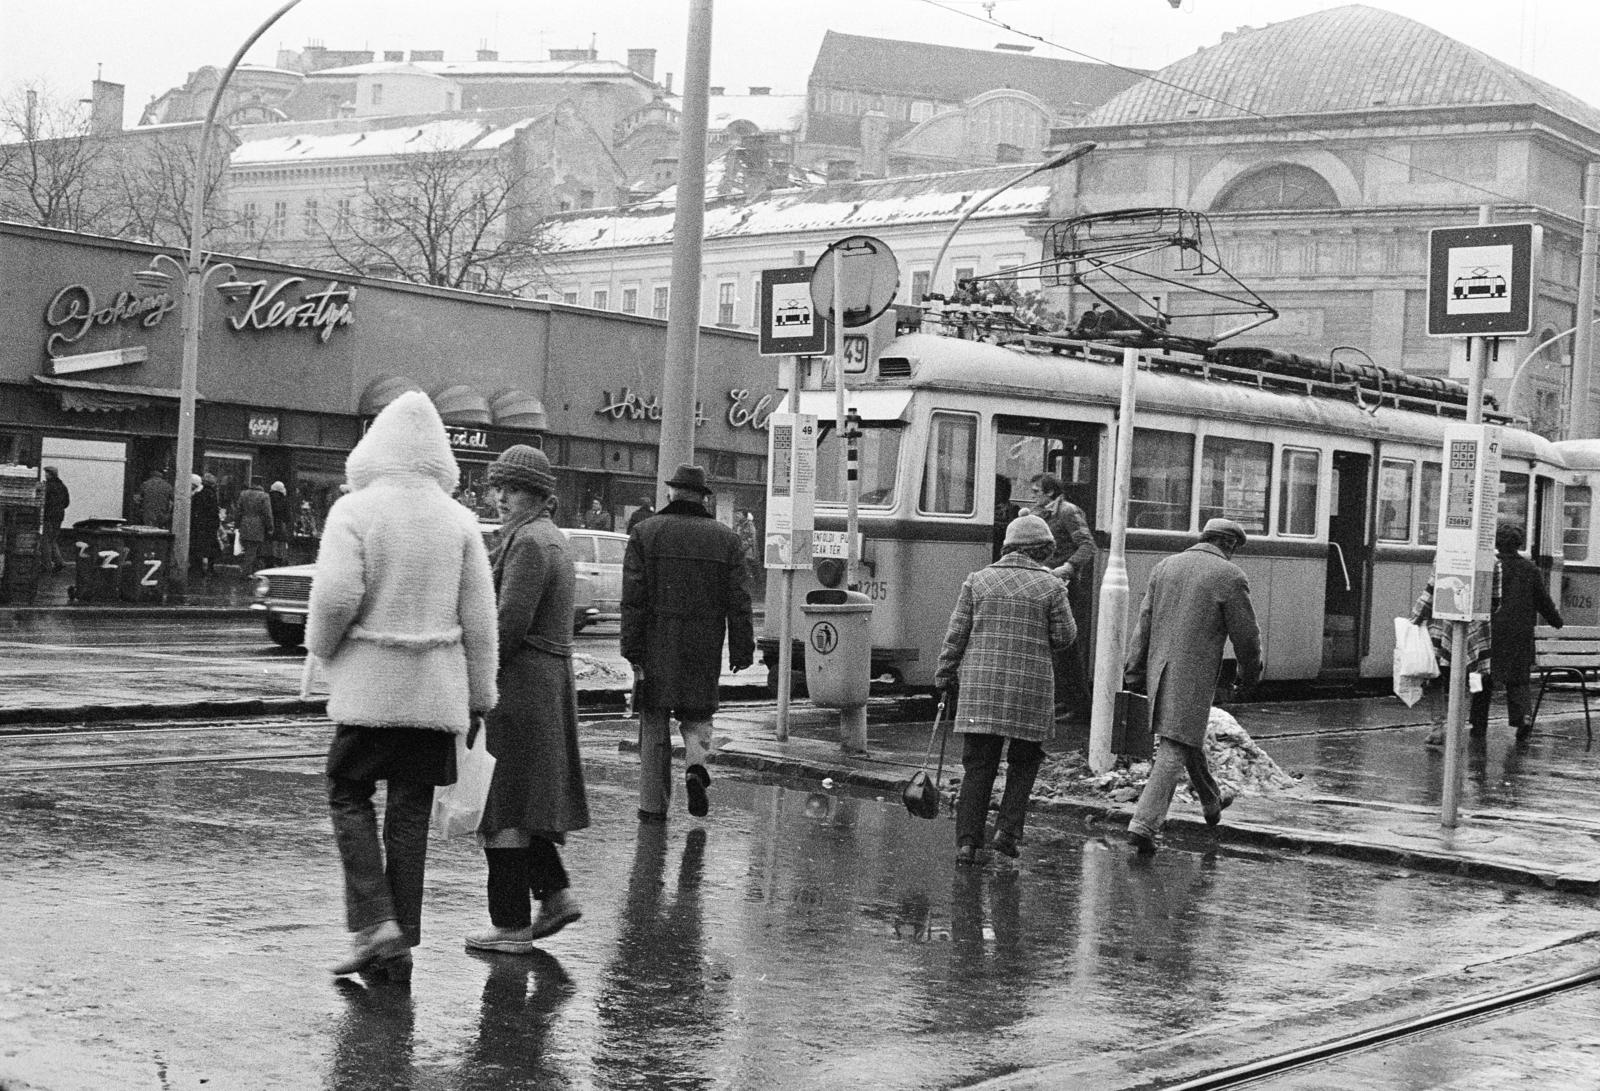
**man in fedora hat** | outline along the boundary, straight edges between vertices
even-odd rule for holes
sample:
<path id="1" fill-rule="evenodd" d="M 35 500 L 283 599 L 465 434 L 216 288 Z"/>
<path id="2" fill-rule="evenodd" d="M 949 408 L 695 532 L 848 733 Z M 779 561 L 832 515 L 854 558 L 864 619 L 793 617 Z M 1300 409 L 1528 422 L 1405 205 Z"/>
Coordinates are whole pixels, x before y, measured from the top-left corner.
<path id="1" fill-rule="evenodd" d="M 1159 562 L 1152 571 L 1125 667 L 1125 688 L 1149 694 L 1152 726 L 1160 740 L 1151 771 L 1129 826 L 1130 841 L 1143 856 L 1155 852 L 1155 838 L 1164 822 L 1178 779 L 1186 772 L 1201 803 L 1206 823 L 1216 825 L 1233 798 L 1223 793 L 1212 776 L 1204 752 L 1205 735 L 1225 643 L 1232 640 L 1241 686 L 1253 686 L 1263 670 L 1261 643 L 1246 576 L 1230 559 L 1247 542 L 1244 528 L 1232 519 L 1214 518 L 1205 523 L 1199 544 Z"/>
<path id="2" fill-rule="evenodd" d="M 639 815 L 642 821 L 664 821 L 671 793 L 671 744 L 668 720 L 678 718 L 685 745 L 685 783 L 690 815 L 703 816 L 709 811 L 707 759 L 712 749 L 712 718 L 717 706 L 725 632 L 730 666 L 735 672 L 753 663 L 754 645 L 751 605 L 739 535 L 712 517 L 704 504 L 711 493 L 703 468 L 685 463 L 667 483 L 669 503 L 659 513 L 640 522 L 631 532 L 624 559 L 620 648 L 635 672 L 636 709 L 640 718 L 641 777 Z"/>

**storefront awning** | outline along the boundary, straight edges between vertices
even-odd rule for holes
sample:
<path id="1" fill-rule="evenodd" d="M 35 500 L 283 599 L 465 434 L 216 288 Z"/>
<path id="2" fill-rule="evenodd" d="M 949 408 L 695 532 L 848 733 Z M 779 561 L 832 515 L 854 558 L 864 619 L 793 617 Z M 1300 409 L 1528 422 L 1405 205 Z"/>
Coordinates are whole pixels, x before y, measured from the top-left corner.
<path id="1" fill-rule="evenodd" d="M 467 385 L 453 385 L 439 391 L 431 397 L 443 421 L 450 424 L 471 425 L 487 425 L 492 422 L 492 418 L 489 400 L 482 394 Z"/>
<path id="2" fill-rule="evenodd" d="M 537 397 L 525 391 L 513 389 L 496 395 L 490 403 L 494 423 L 499 426 L 542 430 L 548 426 L 545 408 Z"/>
<path id="3" fill-rule="evenodd" d="M 67 410 L 111 412 L 142 409 L 158 401 L 180 399 L 180 390 L 127 384 L 105 383 L 35 374 L 33 380 L 54 390 L 59 394 L 61 407 Z"/>
<path id="4" fill-rule="evenodd" d="M 854 406 L 863 421 L 902 421 L 912 393 L 906 390 L 857 390 L 845 389 L 845 408 Z M 826 420 L 834 420 L 837 414 L 835 393 L 832 389 L 823 391 L 802 391 L 800 397 L 800 413 L 813 414 Z"/>
<path id="5" fill-rule="evenodd" d="M 384 376 L 370 382 L 362 393 L 358 407 L 359 413 L 364 416 L 374 416 L 403 393 L 410 391 L 423 391 L 423 387 L 412 379 L 401 376 Z"/>

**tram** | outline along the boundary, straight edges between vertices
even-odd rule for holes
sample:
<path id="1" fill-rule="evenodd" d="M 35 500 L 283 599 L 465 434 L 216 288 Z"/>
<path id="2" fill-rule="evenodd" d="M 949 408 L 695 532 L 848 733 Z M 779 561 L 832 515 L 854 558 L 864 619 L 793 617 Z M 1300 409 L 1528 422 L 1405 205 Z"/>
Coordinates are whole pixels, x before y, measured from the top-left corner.
<path id="1" fill-rule="evenodd" d="M 1443 433 L 1447 424 L 1465 419 L 1466 391 L 1462 385 L 1371 366 L 1353 367 L 1263 349 L 1140 347 L 1126 554 L 1133 611 L 1157 560 L 1193 545 L 1205 520 L 1222 515 L 1242 523 L 1251 541 L 1234 559 L 1248 574 L 1264 640 L 1268 682 L 1349 682 L 1390 675 L 1394 616 L 1405 616 L 1431 576 L 1437 532 Z M 1055 336 L 1023 337 L 1008 345 L 916 332 L 897 337 L 877 353 L 846 394 L 861 418 L 859 521 L 862 543 L 858 589 L 872 598 L 872 673 L 882 688 L 930 687 L 948 617 L 965 576 L 991 562 L 1034 474 L 1055 472 L 1107 545 L 1121 377 L 1122 347 Z M 1503 443 L 1501 519 L 1523 525 L 1536 562 L 1556 576 L 1576 558 L 1570 527 L 1582 496 L 1585 580 L 1600 595 L 1600 552 L 1589 553 L 1587 484 L 1562 493 L 1569 474 L 1556 444 L 1506 424 Z M 842 444 L 833 429 L 834 393 L 802 391 L 800 411 L 817 414 L 825 430 L 818 447 L 816 528 L 842 532 L 846 519 L 837 481 Z M 843 586 L 844 563 L 828 557 L 797 574 L 792 634 L 805 633 L 799 606 L 812 589 Z M 761 651 L 775 684 L 782 573 L 770 571 Z M 794 663 L 802 670 L 804 645 L 794 640 Z M 1600 442 L 1590 462 L 1600 472 Z"/>
<path id="2" fill-rule="evenodd" d="M 1561 555 L 1563 562 L 1558 600 L 1564 621 L 1568 624 L 1592 626 L 1600 624 L 1600 529 L 1594 522 L 1600 515 L 1593 502 L 1594 487 L 1600 484 L 1600 439 L 1559 441 L 1554 445 L 1568 470 L 1563 495 L 1561 526 Z"/>

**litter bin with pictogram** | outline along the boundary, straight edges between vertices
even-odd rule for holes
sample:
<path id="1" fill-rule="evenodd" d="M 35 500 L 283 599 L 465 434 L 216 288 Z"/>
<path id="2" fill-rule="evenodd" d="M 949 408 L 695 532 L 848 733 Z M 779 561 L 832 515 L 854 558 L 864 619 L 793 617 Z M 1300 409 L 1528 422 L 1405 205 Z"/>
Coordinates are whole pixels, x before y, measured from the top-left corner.
<path id="1" fill-rule="evenodd" d="M 152 526 L 125 526 L 121 529 L 127 545 L 119 582 L 120 599 L 125 602 L 144 603 L 163 603 L 167 599 L 168 571 L 173 535 L 171 531 Z"/>
<path id="2" fill-rule="evenodd" d="M 865 711 L 871 686 L 871 601 L 866 594 L 839 589 L 819 589 L 808 592 L 801 608 L 805 646 L 806 682 L 810 699 L 818 706 L 841 709 L 841 744 L 848 751 L 866 750 Z"/>
<path id="3" fill-rule="evenodd" d="M 122 520 L 90 519 L 75 523 L 69 532 L 64 532 L 62 537 L 68 541 L 74 558 L 74 585 L 68 589 L 69 599 L 76 603 L 103 603 L 119 601 L 119 589 L 123 560 L 126 553 L 126 542 L 121 529 Z"/>

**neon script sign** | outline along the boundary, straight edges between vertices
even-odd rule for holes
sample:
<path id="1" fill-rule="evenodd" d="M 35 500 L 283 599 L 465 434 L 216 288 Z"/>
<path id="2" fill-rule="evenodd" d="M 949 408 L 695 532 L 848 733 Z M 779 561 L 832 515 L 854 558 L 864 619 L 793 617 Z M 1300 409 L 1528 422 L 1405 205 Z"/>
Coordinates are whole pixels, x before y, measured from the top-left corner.
<path id="1" fill-rule="evenodd" d="M 44 324 L 53 331 L 47 339 L 46 352 L 53 357 L 59 355 L 60 351 L 80 341 L 96 326 L 107 326 L 122 323 L 134 323 L 146 329 L 156 327 L 163 317 L 177 307 L 179 301 L 168 292 L 138 298 L 128 291 L 119 292 L 107 306 L 100 306 L 89 287 L 75 284 L 62 288 L 52 299 L 46 309 Z"/>
<path id="2" fill-rule="evenodd" d="M 269 287 L 266 280 L 249 282 L 251 290 L 243 315 L 230 316 L 229 323 L 236 332 L 247 329 L 264 330 L 313 329 L 320 343 L 327 343 L 335 329 L 353 324 L 353 307 L 356 287 L 342 288 L 333 280 L 323 291 L 304 294 L 298 303 L 288 302 L 282 297 L 288 288 L 305 283 L 302 277 L 288 277 Z"/>

